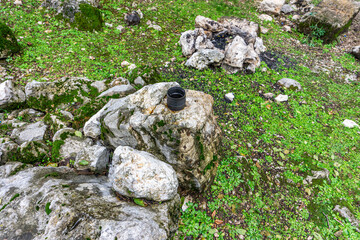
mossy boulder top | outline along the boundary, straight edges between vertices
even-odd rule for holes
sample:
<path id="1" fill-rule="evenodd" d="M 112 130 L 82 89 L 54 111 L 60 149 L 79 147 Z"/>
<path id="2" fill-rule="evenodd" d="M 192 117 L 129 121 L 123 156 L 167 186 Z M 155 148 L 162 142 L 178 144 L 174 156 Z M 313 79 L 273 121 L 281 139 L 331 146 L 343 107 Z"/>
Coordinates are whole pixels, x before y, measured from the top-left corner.
<path id="1" fill-rule="evenodd" d="M 12 54 L 19 52 L 21 49 L 12 31 L 5 23 L 1 22 L 0 23 L 0 59 L 2 58 L 6 58 Z"/>
<path id="2" fill-rule="evenodd" d="M 327 43 L 331 42 L 337 38 L 341 32 L 345 31 L 351 24 L 353 20 L 360 10 L 360 6 L 359 2 L 355 2 L 351 0 L 323 0 L 315 7 L 309 12 L 302 17 L 298 26 L 299 30 L 307 34 L 313 34 L 314 31 L 323 31 L 321 38 Z"/>
<path id="3" fill-rule="evenodd" d="M 99 5 L 99 0 L 45 0 L 41 7 L 53 9 L 57 12 L 57 17 L 61 19 L 69 20 L 72 26 L 77 28 L 83 31 L 94 31 L 92 30 L 101 31 L 103 24 L 103 20 L 100 12 L 97 8 Z"/>

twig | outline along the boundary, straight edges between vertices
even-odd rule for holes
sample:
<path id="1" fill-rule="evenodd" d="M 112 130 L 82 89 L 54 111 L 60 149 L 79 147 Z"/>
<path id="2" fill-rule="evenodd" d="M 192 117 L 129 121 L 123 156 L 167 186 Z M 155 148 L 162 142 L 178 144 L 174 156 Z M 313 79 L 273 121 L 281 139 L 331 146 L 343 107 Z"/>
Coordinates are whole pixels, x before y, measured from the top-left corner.
<path id="1" fill-rule="evenodd" d="M 330 229 L 329 221 L 327 216 L 328 215 L 324 214 L 324 212 L 321 213 L 326 217 L 328 228 Z"/>
<path id="2" fill-rule="evenodd" d="M 334 220 L 335 220 L 343 226 L 344 226 L 342 222 L 338 220 L 334 217 L 333 216 Z"/>

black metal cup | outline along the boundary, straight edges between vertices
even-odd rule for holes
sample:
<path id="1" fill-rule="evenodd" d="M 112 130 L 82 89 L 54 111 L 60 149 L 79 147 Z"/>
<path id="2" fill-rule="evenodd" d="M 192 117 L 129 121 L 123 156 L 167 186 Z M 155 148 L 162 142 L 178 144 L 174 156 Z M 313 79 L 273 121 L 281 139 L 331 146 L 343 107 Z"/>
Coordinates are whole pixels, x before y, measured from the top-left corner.
<path id="1" fill-rule="evenodd" d="M 174 111 L 178 111 L 182 110 L 185 106 L 186 98 L 185 90 L 183 88 L 179 87 L 173 87 L 169 89 L 167 93 L 167 105 L 170 110 Z"/>

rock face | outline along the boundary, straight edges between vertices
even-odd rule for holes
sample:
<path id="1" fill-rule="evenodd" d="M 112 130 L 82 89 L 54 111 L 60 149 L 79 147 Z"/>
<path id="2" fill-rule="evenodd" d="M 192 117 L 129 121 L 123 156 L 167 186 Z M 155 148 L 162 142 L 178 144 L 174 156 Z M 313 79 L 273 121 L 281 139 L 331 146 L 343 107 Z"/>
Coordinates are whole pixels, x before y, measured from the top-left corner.
<path id="1" fill-rule="evenodd" d="M 360 5 L 355 3 L 350 0 L 323 0 L 309 12 L 302 17 L 299 22 L 298 29 L 302 32 L 313 35 L 316 34 L 324 40 L 324 42 L 328 43 L 336 39 L 339 34 L 347 29 L 350 25 L 354 17 L 356 16 L 360 9 Z"/>
<path id="2" fill-rule="evenodd" d="M 152 154 L 160 160 L 170 164 L 175 170 L 180 183 L 183 187 L 201 190 L 206 189 L 211 182 L 216 172 L 216 163 L 218 158 L 218 154 L 217 150 L 220 143 L 221 131 L 216 122 L 213 112 L 213 100 L 211 96 L 200 92 L 190 90 L 186 91 L 186 107 L 182 110 L 177 112 L 173 112 L 167 108 L 166 101 L 167 90 L 171 87 L 179 85 L 176 83 L 157 83 L 159 84 L 149 85 L 144 87 L 135 93 L 120 99 L 112 99 L 95 115 L 85 124 L 84 130 L 85 136 L 91 137 L 96 139 L 100 138 L 109 146 L 114 149 L 120 146 L 128 146 L 138 150 L 146 151 Z"/>
<path id="3" fill-rule="evenodd" d="M 354 47 L 351 51 L 351 54 L 355 56 L 356 58 L 360 60 L 360 46 L 358 46 Z"/>
<path id="4" fill-rule="evenodd" d="M 19 128 L 15 128 L 11 134 L 11 138 L 15 140 L 18 144 L 20 144 L 31 141 L 39 141 L 43 140 L 45 133 L 46 130 L 48 126 L 43 122 L 42 121 L 38 121 L 38 122 L 30 124 L 25 125 Z"/>
<path id="5" fill-rule="evenodd" d="M 42 5 L 42 7 L 53 9 L 57 12 L 57 16 L 58 15 L 65 19 L 70 21 L 71 25 L 78 28 L 79 30 L 88 31 L 94 31 L 92 30 L 100 31 L 103 26 L 103 20 L 100 11 L 96 8 L 100 6 L 99 5 L 100 0 L 45 0 Z"/>
<path id="6" fill-rule="evenodd" d="M 260 4 L 260 11 L 266 12 L 267 13 L 276 14 L 280 14 L 280 12 L 282 8 L 285 3 L 285 0 L 263 0 Z"/>
<path id="7" fill-rule="evenodd" d="M 18 87 L 14 87 L 14 85 L 11 80 L 6 80 L 0 84 L 0 108 L 4 108 L 21 103 L 25 101 L 25 93 L 19 88 Z"/>
<path id="8" fill-rule="evenodd" d="M 0 166 L 4 164 L 9 160 L 9 156 L 16 153 L 19 146 L 15 143 L 11 141 L 7 141 L 0 144 Z"/>
<path id="9" fill-rule="evenodd" d="M 74 164 L 77 170 L 83 170 L 87 169 L 94 172 L 100 172 L 105 170 L 109 162 L 110 154 L 109 150 L 106 147 L 94 144 L 91 138 L 84 138 L 81 136 L 77 136 L 76 134 L 80 135 L 82 133 L 76 131 L 71 128 L 65 128 L 56 132 L 53 138 L 54 143 L 59 146 L 58 154 L 60 159 L 72 159 L 76 162 Z"/>
<path id="10" fill-rule="evenodd" d="M 86 78 L 62 78 L 61 80 L 52 82 L 43 82 L 33 81 L 27 84 L 25 88 L 26 100 L 28 105 L 40 110 L 45 110 L 51 108 L 55 108 L 59 105 L 64 103 L 73 102 L 86 102 L 90 99 L 85 96 L 89 94 L 93 90 L 98 90 L 94 87 L 90 85 L 94 82 Z"/>
<path id="11" fill-rule="evenodd" d="M 2 20 L 0 22 L 0 59 L 5 58 L 6 58 L 12 54 L 19 52 L 21 49 L 12 31 L 5 23 L 1 22 Z"/>
<path id="12" fill-rule="evenodd" d="M 184 56 L 190 57 L 185 66 L 195 67 L 200 70 L 204 69 L 212 65 L 221 66 L 226 69 L 228 73 L 234 73 L 244 70 L 253 73 L 260 64 L 260 59 L 259 54 L 265 51 L 266 49 L 261 38 L 258 37 L 259 32 L 259 28 L 258 24 L 246 20 L 233 17 L 223 17 L 216 21 L 201 16 L 197 16 L 195 20 L 196 29 L 183 32 L 180 38 L 180 43 L 182 47 L 182 51 Z"/>
<path id="13" fill-rule="evenodd" d="M 170 239 L 177 228 L 177 224 L 180 207 L 180 199 L 178 194 L 173 200 L 159 204 L 155 204 L 145 207 L 138 206 L 133 203 L 119 200 L 111 189 L 111 184 L 107 181 L 106 177 L 90 175 L 76 175 L 72 169 L 64 167 L 55 168 L 47 167 L 35 167 L 21 171 L 14 175 L 9 176 L 16 166 L 11 164 L 0 167 L 0 197 L 2 201 L 0 215 L 0 239 L 80 239 L 84 238 L 104 240 L 109 239 L 127 240 L 132 239 L 152 239 L 157 240 Z"/>
<path id="14" fill-rule="evenodd" d="M 178 182 L 176 173 L 170 165 L 157 159 L 152 155 L 146 152 L 136 150 L 130 147 L 119 146 L 115 151 L 111 167 L 109 171 L 109 179 L 113 186 L 114 190 L 123 195 L 138 198 L 144 198 L 156 201 L 165 201 L 173 199 L 177 194 Z"/>

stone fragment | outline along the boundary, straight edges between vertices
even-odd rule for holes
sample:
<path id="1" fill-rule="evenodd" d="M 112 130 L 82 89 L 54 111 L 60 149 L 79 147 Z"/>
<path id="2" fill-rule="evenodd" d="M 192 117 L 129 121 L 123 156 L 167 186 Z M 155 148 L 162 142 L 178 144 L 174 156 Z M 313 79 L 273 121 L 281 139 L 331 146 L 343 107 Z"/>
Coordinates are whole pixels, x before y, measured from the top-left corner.
<path id="1" fill-rule="evenodd" d="M 109 89 L 104 92 L 103 92 L 97 97 L 105 97 L 110 96 L 119 95 L 119 97 L 123 97 L 136 91 L 135 88 L 130 85 L 118 85 Z"/>
<path id="2" fill-rule="evenodd" d="M 181 34 L 180 40 L 180 44 L 182 48 L 182 52 L 184 56 L 189 56 L 193 54 L 196 50 L 195 47 L 195 43 L 197 39 L 197 37 L 201 35 L 203 38 L 207 38 L 206 37 L 203 30 L 201 29 L 197 29 L 193 30 L 190 30 L 185 32 Z"/>
<path id="3" fill-rule="evenodd" d="M 224 54 L 219 50 L 215 49 L 202 49 L 192 55 L 187 61 L 185 65 L 185 66 L 189 66 L 195 68 L 199 70 L 204 70 L 202 69 L 208 68 L 209 65 L 214 64 L 219 64 L 222 60 L 224 58 Z"/>
<path id="4" fill-rule="evenodd" d="M 235 97 L 233 93 L 227 93 L 227 95 L 226 93 L 224 97 L 226 101 L 226 102 L 230 103 L 233 102 L 233 101 Z"/>
<path id="5" fill-rule="evenodd" d="M 274 94 L 272 93 L 265 93 L 264 96 L 266 99 L 272 99 L 274 96 Z"/>
<path id="6" fill-rule="evenodd" d="M 288 4 L 284 4 L 281 9 L 281 12 L 285 14 L 289 14 L 297 9 L 295 5 Z"/>
<path id="7" fill-rule="evenodd" d="M 143 81 L 142 77 L 138 76 L 134 81 L 134 84 L 144 86 L 146 84 L 144 80 Z"/>
<path id="8" fill-rule="evenodd" d="M 276 83 L 279 85 L 284 87 L 288 89 L 300 91 L 302 90 L 301 84 L 295 80 L 288 78 L 284 78 L 280 80 Z"/>
<path id="9" fill-rule="evenodd" d="M 92 145 L 94 146 L 86 146 L 80 150 L 77 154 L 75 158 L 75 165 L 76 169 L 81 170 L 89 169 L 90 170 L 94 172 L 99 171 L 105 171 L 109 161 L 110 153 L 106 147 L 101 146 L 97 145 Z"/>
<path id="10" fill-rule="evenodd" d="M 358 59 L 360 60 L 360 46 L 354 46 L 356 47 L 352 48 L 351 53 L 353 55 Z"/>
<path id="11" fill-rule="evenodd" d="M 11 137 L 13 139 L 19 144 L 21 144 L 25 142 L 34 141 L 42 141 L 44 138 L 44 136 L 48 126 L 43 122 L 42 121 L 38 121 L 38 122 L 25 125 L 19 128 L 15 128 L 12 132 Z"/>
<path id="12" fill-rule="evenodd" d="M 354 215 L 347 207 L 341 207 L 340 205 L 336 205 L 334 209 L 334 211 L 338 212 L 340 215 L 342 217 L 346 219 L 350 222 L 352 226 L 356 227 L 356 231 L 359 232 L 360 232 L 359 226 L 360 224 L 360 222 Z"/>
<path id="13" fill-rule="evenodd" d="M 263 21 L 273 21 L 273 18 L 270 16 L 266 14 L 261 14 L 261 16 L 260 14 L 258 18 Z"/>
<path id="14" fill-rule="evenodd" d="M 290 26 L 286 25 L 283 27 L 283 30 L 286 32 L 291 32 L 292 30 Z"/>
<path id="15" fill-rule="evenodd" d="M 342 123 L 345 127 L 350 128 L 359 127 L 359 125 L 355 122 L 353 120 L 345 119 Z"/>
<path id="16" fill-rule="evenodd" d="M 0 233 L 0 239 L 76 239 L 86 237 L 90 239 L 106 240 L 111 239 L 125 240 L 134 239 L 172 239 L 178 227 L 178 217 L 180 213 L 180 199 L 178 195 L 172 200 L 143 207 L 127 201 L 119 200 L 106 176 L 86 175 L 79 175 L 72 169 L 65 167 L 33 167 L 18 172 L 10 177 L 9 169 L 14 169 L 14 166 L 0 166 L 0 198 L 3 204 L 0 213 L 0 226 L 2 226 Z"/>
<path id="17" fill-rule="evenodd" d="M 303 184 L 305 185 L 308 184 L 312 184 L 312 181 L 315 179 L 325 179 L 329 182 L 330 182 L 329 175 L 330 174 L 329 170 L 325 169 L 321 171 L 311 171 L 313 175 L 312 176 L 308 176 L 303 180 Z"/>
<path id="18" fill-rule="evenodd" d="M 224 26 L 220 23 L 211 19 L 201 16 L 197 16 L 195 20 L 195 27 L 197 28 L 201 28 L 207 31 L 216 32 L 220 32 L 224 30 Z"/>
<path id="19" fill-rule="evenodd" d="M 15 104 L 19 104 L 25 101 L 25 93 L 19 88 L 14 86 L 14 85 L 11 80 L 6 80 L 0 84 L 0 108 L 5 108 Z"/>
<path id="20" fill-rule="evenodd" d="M 350 26 L 353 19 L 358 13 L 360 10 L 360 4 L 356 4 L 351 0 L 323 0 L 309 12 L 304 15 L 300 20 L 298 26 L 299 31 L 311 35 L 315 31 L 317 35 L 321 35 L 320 37 L 325 43 L 329 43 L 336 39 L 340 33 L 344 31 Z"/>
<path id="21" fill-rule="evenodd" d="M 146 152 L 136 150 L 130 147 L 119 146 L 115 151 L 111 167 L 109 171 L 109 179 L 113 186 L 114 190 L 123 195 L 136 198 L 144 198 L 156 201 L 165 201 L 173 199 L 177 194 L 178 182 L 176 173 L 172 167 L 168 164 L 159 160 L 154 156 Z"/>
<path id="22" fill-rule="evenodd" d="M 263 0 L 260 4 L 260 11 L 272 14 L 280 14 L 280 12 L 282 8 L 285 3 L 285 0 Z"/>
<path id="23" fill-rule="evenodd" d="M 98 90 L 99 94 L 100 93 L 106 90 L 107 88 L 105 81 L 95 81 L 90 84 L 90 85 Z"/>
<path id="24" fill-rule="evenodd" d="M 279 95 L 274 99 L 278 102 L 284 102 L 288 101 L 288 95 L 284 95 L 281 94 Z"/>

